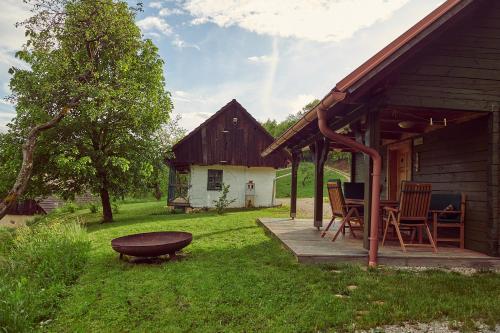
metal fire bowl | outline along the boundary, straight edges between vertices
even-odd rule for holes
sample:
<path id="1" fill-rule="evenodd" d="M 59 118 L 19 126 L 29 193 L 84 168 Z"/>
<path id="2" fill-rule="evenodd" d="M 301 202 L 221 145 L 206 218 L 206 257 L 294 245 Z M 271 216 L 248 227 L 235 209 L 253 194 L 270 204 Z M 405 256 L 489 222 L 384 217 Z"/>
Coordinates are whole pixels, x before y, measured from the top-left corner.
<path id="1" fill-rule="evenodd" d="M 169 254 L 171 259 L 175 258 L 175 252 L 180 250 L 190 244 L 192 240 L 192 233 L 182 232 L 168 231 L 170 232 L 155 232 L 135 234 L 121 237 L 112 240 L 111 243 L 112 247 L 116 252 L 120 253 L 120 257 L 124 255 L 139 257 L 155 257 Z"/>

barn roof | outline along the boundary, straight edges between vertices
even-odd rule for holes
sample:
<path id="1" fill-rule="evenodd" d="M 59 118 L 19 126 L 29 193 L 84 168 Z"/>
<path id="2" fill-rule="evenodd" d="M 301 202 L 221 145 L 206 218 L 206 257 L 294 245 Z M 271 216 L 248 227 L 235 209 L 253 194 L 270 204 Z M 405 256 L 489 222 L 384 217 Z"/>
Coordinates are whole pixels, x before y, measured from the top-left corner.
<path id="1" fill-rule="evenodd" d="M 473 3 L 479 1 L 469 0 L 447 0 L 440 6 L 368 60 L 336 84 L 334 88 L 323 98 L 323 100 L 332 95 L 338 95 L 340 100 L 349 100 L 350 95 L 354 95 L 358 91 L 364 93 L 368 92 L 362 87 L 372 83 L 371 81 L 379 75 L 385 69 L 396 62 L 401 57 L 410 53 L 415 48 L 421 45 L 422 41 L 437 31 L 439 27 L 443 26 L 450 21 Z M 262 156 L 266 156 L 276 150 L 284 147 L 287 142 L 299 133 L 310 124 L 317 119 L 317 107 L 321 104 L 322 100 L 317 106 L 307 113 L 279 137 L 269 146 L 262 152 Z M 331 109 L 336 106 L 341 107 L 340 102 L 333 105 Z"/>
<path id="2" fill-rule="evenodd" d="M 260 156 L 260 152 L 267 146 L 273 142 L 274 138 L 267 131 L 237 100 L 233 99 L 192 131 L 172 147 L 175 157 L 169 161 L 175 166 L 185 166 L 194 164 L 203 165 L 225 164 L 230 165 L 255 166 L 262 166 L 279 168 L 287 166 L 291 156 L 285 150 L 281 149 L 269 156 L 264 158 Z M 237 122 L 232 121 L 236 118 Z"/>

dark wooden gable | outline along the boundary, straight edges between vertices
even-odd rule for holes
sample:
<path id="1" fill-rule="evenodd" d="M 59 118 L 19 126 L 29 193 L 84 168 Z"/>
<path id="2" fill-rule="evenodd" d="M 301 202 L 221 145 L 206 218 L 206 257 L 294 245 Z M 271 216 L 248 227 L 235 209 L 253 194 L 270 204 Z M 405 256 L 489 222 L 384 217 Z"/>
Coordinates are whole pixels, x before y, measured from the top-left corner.
<path id="1" fill-rule="evenodd" d="M 234 99 L 194 130 L 173 147 L 175 158 L 171 161 L 174 166 L 203 165 L 233 165 L 253 167 L 268 167 L 281 168 L 286 166 L 290 158 L 288 153 L 284 150 L 278 151 L 264 158 L 259 154 L 275 139 Z"/>
<path id="2" fill-rule="evenodd" d="M 393 74 L 387 87 L 387 102 L 393 105 L 474 111 L 492 111 L 500 105 L 500 42 L 500 2 L 491 0 L 476 1 L 468 14 L 456 21 L 443 33 L 438 35 L 427 45 L 422 48 Z"/>

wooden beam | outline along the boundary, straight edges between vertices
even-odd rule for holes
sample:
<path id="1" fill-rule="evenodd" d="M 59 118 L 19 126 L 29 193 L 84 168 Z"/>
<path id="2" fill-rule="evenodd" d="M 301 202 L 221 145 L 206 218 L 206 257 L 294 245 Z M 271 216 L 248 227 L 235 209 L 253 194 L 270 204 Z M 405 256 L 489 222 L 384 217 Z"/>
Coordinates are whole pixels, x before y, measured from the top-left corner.
<path id="1" fill-rule="evenodd" d="M 372 159 L 366 158 L 367 167 L 365 170 L 364 180 L 365 178 L 364 205 L 364 223 L 363 244 L 366 249 L 369 249 L 370 220 L 371 212 L 372 190 Z M 365 145 L 372 148 L 379 150 L 380 140 L 380 121 L 379 123 L 380 108 L 375 105 L 368 113 L 367 118 L 367 130 L 365 134 Z"/>
<path id="2" fill-rule="evenodd" d="M 353 110 L 348 112 L 344 115 L 340 117 L 336 117 L 328 123 L 333 130 L 337 130 L 353 122 L 365 114 L 366 110 L 363 104 L 361 105 L 357 105 Z M 300 141 L 296 144 L 289 148 L 300 149 L 304 147 L 309 145 L 313 145 L 317 140 L 323 137 L 318 128 L 316 133 Z"/>
<path id="3" fill-rule="evenodd" d="M 350 180 L 351 182 L 355 182 L 356 180 L 356 162 L 355 153 L 351 152 L 350 157 L 351 157 L 350 168 Z"/>
<path id="4" fill-rule="evenodd" d="M 488 254 L 492 256 L 499 256 L 500 252 L 500 169 L 500 111 L 498 105 L 492 106 L 492 111 L 489 117 L 488 136 L 489 136 L 488 181 L 487 189 L 488 197 L 487 207 L 488 209 L 488 217 L 490 229 L 488 233 L 489 237 L 488 241 L 489 245 Z"/>
<path id="5" fill-rule="evenodd" d="M 318 228 L 322 227 L 323 217 L 323 189 L 324 165 L 326 161 L 328 155 L 329 149 L 329 142 L 327 138 L 322 137 L 315 142 L 311 147 L 311 151 L 313 155 L 313 159 L 315 167 L 314 192 L 314 226 Z"/>
<path id="6" fill-rule="evenodd" d="M 290 210 L 290 216 L 293 220 L 296 216 L 297 198 L 297 179 L 298 169 L 300 161 L 300 156 L 301 152 L 298 150 L 293 150 L 292 153 L 292 159 L 291 182 L 291 187 Z"/>

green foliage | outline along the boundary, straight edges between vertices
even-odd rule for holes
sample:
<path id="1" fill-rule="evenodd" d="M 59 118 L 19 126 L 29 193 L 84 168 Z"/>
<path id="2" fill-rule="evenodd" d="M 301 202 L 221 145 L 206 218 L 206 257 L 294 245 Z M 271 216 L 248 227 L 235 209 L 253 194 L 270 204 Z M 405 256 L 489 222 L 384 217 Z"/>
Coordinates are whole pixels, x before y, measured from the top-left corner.
<path id="1" fill-rule="evenodd" d="M 79 100 L 55 130 L 46 131 L 39 139 L 35 154 L 34 168 L 30 192 L 34 196 L 42 192 L 46 193 L 55 192 L 66 198 L 88 190 L 98 194 L 103 188 L 112 196 L 120 196 L 150 185 L 149 180 L 154 171 L 160 153 L 156 140 L 158 131 L 168 122 L 172 106 L 170 95 L 165 89 L 163 62 L 156 47 L 151 40 L 142 38 L 140 30 L 135 23 L 136 10 L 129 7 L 125 0 L 58 0 L 49 2 L 44 0 L 28 0 L 32 6 L 34 15 L 22 24 L 27 31 L 28 41 L 17 57 L 27 63 L 27 68 L 12 68 L 11 89 L 13 93 L 11 99 L 17 103 L 15 120 L 9 125 L 10 131 L 0 143 L 10 146 L 8 151 L 15 158 L 10 163 L 12 168 L 20 163 L 19 144 L 31 126 L 55 115 L 73 99 Z M 0 186 L 11 184 L 12 176 L 8 172 L 5 181 L 0 180 Z M 2 148 L 0 152 L 0 161 L 7 159 Z"/>
<path id="2" fill-rule="evenodd" d="M 63 213 L 72 213 L 76 212 L 79 208 L 74 202 L 70 201 L 66 203 L 61 207 L 60 206 L 59 211 Z"/>
<path id="3" fill-rule="evenodd" d="M 40 225 L 35 228 L 22 228 L 17 231 L 11 247 L 2 259 L 0 251 L 0 330 L 10 332 L 29 332 L 42 323 L 50 322 L 60 305 L 61 300 L 68 294 L 69 288 L 80 275 L 87 261 L 90 245 L 85 231 L 76 224 L 62 224 Z"/>
<path id="4" fill-rule="evenodd" d="M 95 214 L 99 212 L 100 208 L 100 206 L 99 205 L 95 203 L 91 203 L 89 206 L 89 209 L 92 214 Z"/>
<path id="5" fill-rule="evenodd" d="M 303 109 L 295 114 L 290 114 L 284 121 L 280 122 L 273 120 L 269 119 L 262 123 L 263 127 L 275 138 L 279 136 L 283 133 L 294 124 L 308 112 L 314 108 L 320 101 L 317 99 L 315 99 L 302 108 Z"/>
<path id="6" fill-rule="evenodd" d="M 112 206 L 112 210 L 114 214 L 118 214 L 120 211 L 120 206 L 115 202 L 113 202 Z"/>
<path id="7" fill-rule="evenodd" d="M 0 226 L 0 257 L 8 252 L 13 244 L 14 236 L 14 232 L 15 232 L 13 228 L 7 228 Z"/>
<path id="8" fill-rule="evenodd" d="M 314 197 L 314 164 L 310 162 L 300 162 L 297 177 L 298 184 L 297 191 L 297 196 L 300 198 L 310 198 Z M 279 198 L 290 197 L 291 185 L 291 176 L 287 176 L 276 180 L 276 197 Z M 330 179 L 341 179 L 343 182 L 345 177 L 325 167 L 324 174 L 324 180 L 325 184 Z M 289 169 L 277 170 L 277 176 L 288 174 L 292 171 Z M 326 184 L 324 190 L 324 196 L 327 196 Z"/>
<path id="9" fill-rule="evenodd" d="M 228 199 L 227 197 L 229 192 L 230 186 L 231 185 L 228 185 L 222 184 L 222 190 L 221 194 L 217 200 L 213 200 L 214 203 L 218 214 L 223 214 L 229 205 L 230 205 L 237 200 L 235 199 Z"/>

